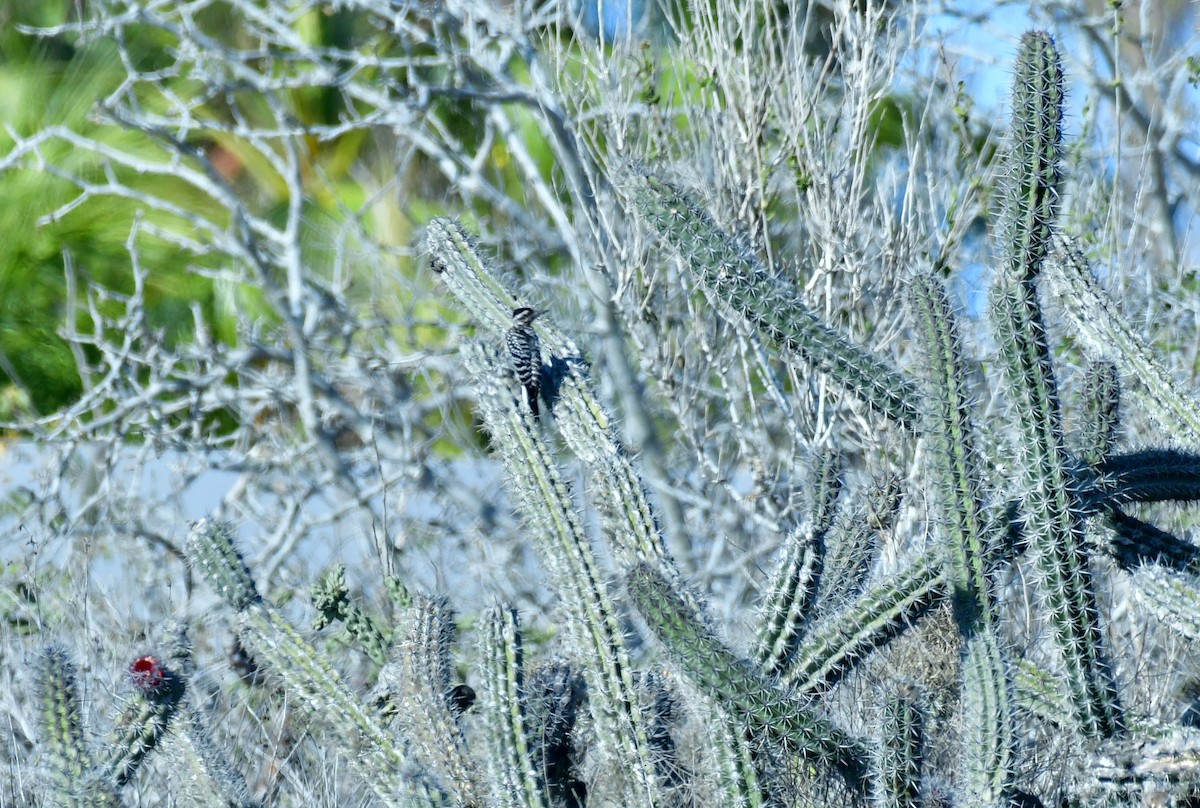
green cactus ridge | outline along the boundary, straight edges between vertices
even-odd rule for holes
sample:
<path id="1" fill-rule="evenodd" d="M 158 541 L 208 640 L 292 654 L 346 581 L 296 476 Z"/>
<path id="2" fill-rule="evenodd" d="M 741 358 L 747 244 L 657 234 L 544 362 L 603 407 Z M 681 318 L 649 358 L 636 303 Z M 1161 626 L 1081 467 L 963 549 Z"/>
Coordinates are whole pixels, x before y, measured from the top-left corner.
<path id="1" fill-rule="evenodd" d="M 815 457 L 813 476 L 815 488 L 810 519 L 788 535 L 781 546 L 779 558 L 762 602 L 759 623 L 760 628 L 754 655 L 755 660 L 769 676 L 782 674 L 790 666 L 808 631 L 823 619 L 842 608 L 859 593 L 867 580 L 878 555 L 880 532 L 888 528 L 899 504 L 899 492 L 894 478 L 886 477 L 872 482 L 863 500 L 851 508 L 837 509 L 836 502 L 841 489 L 839 460 L 835 454 L 826 452 Z"/>
<path id="2" fill-rule="evenodd" d="M 86 741 L 82 715 L 82 699 L 77 669 L 69 654 L 62 648 L 52 647 L 44 650 L 36 660 L 36 678 L 38 702 L 38 717 L 44 745 L 50 799 L 57 804 L 67 806 L 120 806 L 114 783 L 97 773 L 92 756 Z"/>
<path id="3" fill-rule="evenodd" d="M 1014 722 L 1012 674 L 1001 644 L 990 629 L 984 628 L 968 638 L 963 661 L 963 718 L 962 763 L 968 802 L 974 805 L 1004 805 L 1012 796 L 1015 788 L 1016 738 Z"/>
<path id="4" fill-rule="evenodd" d="M 794 531 L 784 540 L 777 566 L 763 602 L 759 623 L 760 629 L 755 656 L 756 661 L 765 672 L 771 675 L 777 674 L 791 657 L 803 636 L 804 624 L 813 608 L 816 591 L 816 582 L 820 575 L 821 551 L 821 538 L 813 534 L 811 524 Z"/>
<path id="5" fill-rule="evenodd" d="M 712 706 L 710 711 L 721 719 L 715 723 L 712 739 L 711 754 L 716 766 L 721 805 L 733 808 L 760 808 L 772 804 L 769 794 L 764 793 L 765 784 L 760 776 L 754 750 L 741 723 L 718 707 Z"/>
<path id="6" fill-rule="evenodd" d="M 877 560 L 880 544 L 880 531 L 872 523 L 867 502 L 859 502 L 854 507 L 841 509 L 823 542 L 824 554 L 822 559 L 814 619 L 819 620 L 839 610 L 860 594 L 866 585 Z"/>
<path id="7" fill-rule="evenodd" d="M 137 689 L 126 701 L 106 745 L 108 752 L 107 758 L 101 765 L 104 778 L 120 787 L 125 787 L 147 755 L 157 747 L 180 708 L 186 689 L 185 683 L 175 672 L 163 669 L 164 682 L 158 687 Z"/>
<path id="8" fill-rule="evenodd" d="M 212 731 L 202 708 L 193 703 L 190 697 L 185 700 L 180 719 L 173 726 L 181 740 L 190 749 L 184 760 L 194 773 L 190 780 L 192 790 L 209 787 L 214 801 L 219 800 L 231 808 L 261 808 L 262 803 L 254 799 L 244 777 L 234 767 L 212 738 Z"/>
<path id="9" fill-rule="evenodd" d="M 810 631 L 782 675 L 783 681 L 800 694 L 818 692 L 846 672 L 858 659 L 915 620 L 920 613 L 944 597 L 943 565 L 939 553 L 927 552 L 916 556 L 903 568 L 889 578 L 870 588 L 846 608 L 824 620 Z"/>
<path id="10" fill-rule="evenodd" d="M 541 763 L 537 738 L 540 728 L 533 726 L 529 713 L 519 621 L 515 610 L 508 607 L 494 607 L 483 614 L 480 640 L 483 677 L 482 708 L 490 719 L 484 725 L 487 734 L 488 762 L 493 804 L 507 808 L 549 808 L 545 771 Z"/>
<path id="11" fill-rule="evenodd" d="M 319 631 L 336 621 L 342 622 L 346 630 L 372 661 L 379 665 L 386 664 L 391 638 L 388 631 L 359 603 L 351 599 L 345 581 L 345 565 L 338 564 L 326 573 L 319 582 L 312 587 L 312 601 L 317 614 L 313 624 L 314 630 Z"/>
<path id="12" fill-rule="evenodd" d="M 452 685 L 451 649 L 455 632 L 453 612 L 444 598 L 415 597 L 412 607 L 402 615 L 391 660 L 399 667 L 400 688 L 398 722 L 403 737 L 411 740 L 416 758 L 435 774 L 436 778 L 450 793 L 454 805 L 483 805 L 482 788 L 474 761 L 468 752 L 466 740 L 448 698 Z"/>
<path id="13" fill-rule="evenodd" d="M 1088 364 L 1084 382 L 1082 425 L 1080 439 L 1080 457 L 1087 465 L 1096 466 L 1112 454 L 1117 442 L 1120 425 L 1120 385 L 1119 372 L 1114 362 L 1098 361 Z"/>
<path id="14" fill-rule="evenodd" d="M 1193 641 L 1200 640 L 1200 577 L 1191 574 L 1174 572 L 1152 565 L 1145 565 L 1134 572 L 1132 580 L 1135 597 L 1156 617 L 1181 635 Z"/>
<path id="15" fill-rule="evenodd" d="M 1053 726 L 1060 727 L 1070 726 L 1074 718 L 1074 710 L 1055 673 L 1044 664 L 1029 658 L 1018 660 L 1013 676 L 1013 698 L 1022 709 Z"/>
<path id="16" fill-rule="evenodd" d="M 838 499 L 843 486 L 842 477 L 842 459 L 839 453 L 834 450 L 827 449 L 815 453 L 812 463 L 811 475 L 813 487 L 811 514 L 812 529 L 815 534 L 827 532 L 833 525 Z"/>
<path id="17" fill-rule="evenodd" d="M 229 526 L 206 519 L 201 519 L 192 526 L 187 541 L 187 553 L 190 562 L 214 590 L 236 611 L 241 611 L 262 600 L 252 576 L 242 557 L 234 545 Z"/>
<path id="18" fill-rule="evenodd" d="M 917 695 L 911 686 L 901 685 L 883 694 L 880 719 L 881 740 L 873 762 L 872 781 L 872 805 L 881 808 L 917 808 L 921 805 L 922 795 L 921 773 L 924 756 L 924 715 Z"/>
<path id="19" fill-rule="evenodd" d="M 1004 222 L 1009 253 L 1007 270 L 1011 279 L 1027 283 L 1036 278 L 1049 251 L 1059 196 L 1062 107 L 1064 98 L 1061 60 L 1052 38 L 1043 31 L 1031 31 L 1022 36 L 1013 85 L 1011 150 L 1007 168 Z"/>

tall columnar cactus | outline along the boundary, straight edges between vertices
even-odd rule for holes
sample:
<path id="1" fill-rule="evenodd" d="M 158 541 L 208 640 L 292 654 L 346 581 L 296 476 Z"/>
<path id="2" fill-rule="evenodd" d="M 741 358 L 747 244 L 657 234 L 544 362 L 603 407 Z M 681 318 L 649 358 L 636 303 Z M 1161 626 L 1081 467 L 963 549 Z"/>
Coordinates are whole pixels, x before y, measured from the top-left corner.
<path id="1" fill-rule="evenodd" d="M 539 318 L 535 324 L 554 388 L 542 394 L 552 398 L 554 427 L 572 453 L 587 467 L 596 505 L 606 525 L 613 552 L 621 564 L 629 566 L 643 559 L 655 561 L 666 575 L 678 574 L 660 533 L 643 484 L 614 430 L 612 420 L 596 395 L 587 374 L 587 364 L 580 349 L 546 317 Z M 443 218 L 430 222 L 427 237 L 433 269 L 481 327 L 498 342 L 511 324 L 513 310 L 519 306 L 516 300 L 497 280 L 460 225 Z"/>
<path id="2" fill-rule="evenodd" d="M 762 601 L 755 658 L 764 671 L 772 675 L 778 674 L 796 650 L 815 610 L 818 586 L 822 576 L 826 541 L 825 536 L 833 527 L 838 496 L 842 488 L 840 455 L 833 451 L 817 452 L 810 470 L 812 489 L 809 520 L 791 531 L 781 544 L 777 562 Z"/>
<path id="3" fill-rule="evenodd" d="M 637 705 L 632 669 L 621 628 L 606 583 L 568 489 L 541 435 L 539 422 L 515 394 L 517 386 L 510 374 L 497 380 L 494 369 L 504 365 L 481 348 L 467 362 L 479 377 L 480 409 L 498 452 L 504 457 L 512 492 L 534 541 L 553 577 L 563 601 L 573 645 L 583 653 L 590 694 L 590 708 L 600 733 L 603 753 L 620 777 L 614 779 L 628 805 L 653 805 L 659 788 L 644 717 Z"/>
<path id="4" fill-rule="evenodd" d="M 869 589 L 849 605 L 824 620 L 810 631 L 781 675 L 787 684 L 802 693 L 817 692 L 841 678 L 865 654 L 893 637 L 934 604 L 943 599 L 944 582 L 940 554 L 927 552 L 915 557 L 899 572 Z"/>
<path id="5" fill-rule="evenodd" d="M 451 701 L 453 670 L 451 651 L 455 630 L 452 611 L 444 598 L 416 597 L 412 606 L 400 616 L 396 641 L 393 646 L 393 661 L 399 669 L 398 727 L 405 738 L 411 741 L 416 756 L 427 764 L 450 793 L 454 805 L 484 805 L 483 791 L 475 762 L 468 750 L 466 739 L 457 719 L 458 713 Z"/>
<path id="6" fill-rule="evenodd" d="M 1015 736 L 1012 674 L 1001 642 L 992 627 L 986 625 L 968 638 L 963 661 L 961 762 L 967 802 L 974 805 L 1005 805 L 1013 796 L 1015 781 Z"/>
<path id="7" fill-rule="evenodd" d="M 1026 533 L 1037 562 L 1046 614 L 1064 667 L 1080 727 L 1085 736 L 1097 741 L 1117 733 L 1123 724 L 1112 676 L 1104 655 L 1094 588 L 1089 570 L 1083 532 L 1074 501 L 1057 391 L 1036 285 L 1051 244 L 1060 191 L 1060 150 L 1063 95 L 1061 59 L 1050 36 L 1038 31 L 1023 37 L 1014 80 L 1012 149 L 1009 159 L 1002 217 L 1005 254 L 992 296 L 991 319 L 1000 350 L 1018 442 L 1013 445 L 1014 466 L 1023 473 L 1021 500 Z"/>
<path id="8" fill-rule="evenodd" d="M 952 589 L 955 612 L 962 632 L 968 635 L 980 626 L 989 627 L 999 618 L 990 591 L 989 560 L 994 557 L 999 527 L 989 517 L 985 509 L 983 462 L 979 455 L 971 413 L 971 397 L 963 367 L 963 354 L 950 306 L 940 282 L 929 274 L 917 274 L 910 280 L 911 299 L 929 373 L 925 399 L 926 424 L 923 433 L 928 443 L 938 492 L 933 499 L 946 567 L 946 578 Z"/>
<path id="9" fill-rule="evenodd" d="M 942 552 L 956 620 L 966 643 L 962 663 L 963 764 L 966 793 L 974 805 L 1004 804 L 1013 793 L 1014 725 L 1013 686 L 1008 657 L 998 637 L 999 605 L 992 589 L 993 566 L 1002 532 L 985 505 L 984 463 L 977 447 L 962 349 L 949 302 L 939 281 L 929 274 L 916 274 L 910 281 L 912 306 L 922 339 L 929 377 L 926 386 L 926 424 L 923 434 L 929 445 L 936 487 L 934 505 Z"/>
<path id="10" fill-rule="evenodd" d="M 547 776 L 541 757 L 540 728 L 532 724 L 518 617 L 513 609 L 497 607 L 488 611 L 483 617 L 480 639 L 483 674 L 482 709 L 487 717 L 485 729 L 488 748 L 487 761 L 492 791 L 492 804 L 506 808 L 549 808 Z"/>
<path id="11" fill-rule="evenodd" d="M 805 624 L 815 606 L 816 584 L 821 572 L 823 536 L 815 532 L 813 524 L 792 531 L 782 542 L 776 569 L 771 577 L 760 615 L 760 629 L 756 651 L 756 661 L 768 674 L 777 674 L 790 660 L 802 638 Z"/>

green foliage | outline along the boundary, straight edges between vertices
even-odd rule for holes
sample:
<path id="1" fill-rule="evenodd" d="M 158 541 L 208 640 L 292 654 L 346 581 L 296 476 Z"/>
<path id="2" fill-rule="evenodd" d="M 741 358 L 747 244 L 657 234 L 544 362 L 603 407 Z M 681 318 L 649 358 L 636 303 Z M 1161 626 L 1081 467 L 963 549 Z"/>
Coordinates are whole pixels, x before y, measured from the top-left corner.
<path id="1" fill-rule="evenodd" d="M 95 288 L 116 297 L 98 300 L 100 314 L 116 318 L 135 285 L 129 271 L 131 249 L 148 269 L 142 298 L 148 325 L 160 333 L 168 350 L 193 339 L 198 308 L 201 326 L 229 345 L 238 344 L 240 331 L 279 325 L 281 312 L 256 283 L 231 283 L 229 267 L 244 256 L 223 255 L 200 237 L 200 248 L 184 246 L 198 217 L 219 232 L 232 225 L 226 201 L 198 191 L 194 183 L 171 175 L 172 152 L 205 159 L 214 171 L 213 181 L 253 211 L 278 224 L 287 216 L 291 191 L 272 147 L 245 132 L 276 126 L 276 112 L 310 131 L 298 153 L 305 202 L 301 236 L 308 265 L 318 277 L 328 276 L 335 261 L 328 234 L 353 220 L 378 191 L 359 167 L 374 164 L 387 174 L 391 157 L 365 126 L 353 126 L 333 137 L 321 133 L 372 111 L 347 97 L 336 81 L 296 81 L 306 68 L 279 61 L 274 78 L 293 87 L 282 95 L 282 112 L 250 88 L 217 94 L 179 67 L 180 33 L 146 18 L 128 20 L 119 42 L 104 36 L 81 37 L 61 28 L 79 24 L 74 2 L 20 3 L 0 10 L 4 59 L 0 64 L 0 117 L 9 129 L 0 133 L 0 229 L 7 235 L 0 262 L 0 391 L 11 406 L 0 405 L 0 420 L 53 413 L 76 401 L 83 391 L 77 359 L 61 332 L 64 326 L 88 335 L 101 329 L 82 298 L 82 289 Z M 383 57 L 408 52 L 361 10 L 313 8 L 295 18 L 293 35 L 303 46 Z M 441 185 L 405 202 L 405 209 L 362 218 L 363 228 L 386 244 L 408 244 L 418 223 L 446 212 Z M 221 3 L 204 4 L 187 18 L 214 42 L 233 48 L 256 48 L 254 28 Z M 132 97 L 148 114 L 164 114 L 173 99 L 187 99 L 193 125 L 183 140 L 173 143 L 166 130 L 142 131 L 119 115 L 118 97 Z M 483 110 L 462 99 L 434 98 L 437 113 L 466 154 L 484 148 Z M 547 181 L 555 180 L 553 159 L 533 116 L 523 112 L 524 121 L 512 134 L 544 170 Z M 515 196 L 520 196 L 520 173 L 501 142 L 492 148 L 496 164 Z M 18 155 L 21 140 L 44 134 L 33 152 Z M 352 295 L 358 304 L 373 302 L 368 283 Z M 18 26 L 56 32 L 39 37 L 18 31 Z M 131 169 L 127 159 L 141 160 L 155 170 Z M 418 346 L 437 339 L 431 330 L 417 336 Z M 129 84 L 124 57 L 141 78 Z M 403 300 L 401 304 L 428 307 L 428 302 Z M 420 49 L 435 54 L 433 42 Z M 156 70 L 165 78 L 145 79 Z"/>
<path id="2" fill-rule="evenodd" d="M 30 391 L 30 405 L 39 413 L 53 412 L 77 398 L 81 388 L 75 360 L 59 331 L 68 316 L 76 319 L 68 325 L 86 332 L 95 327 L 75 287 L 86 288 L 89 281 L 121 295 L 133 292 L 127 244 L 134 221 L 170 228 L 182 226 L 177 218 L 150 213 L 133 200 L 113 198 L 106 205 L 71 205 L 79 190 L 70 178 L 31 167 L 0 172 L 6 247 L 0 256 L 0 349 L 10 364 L 3 376 Z M 30 39 L 5 26 L 10 58 L 0 65 L 0 117 L 20 136 L 63 126 L 89 139 L 151 159 L 162 153 L 142 136 L 96 120 L 93 104 L 113 91 L 125 77 L 115 45 L 101 40 L 74 46 L 64 38 Z M 190 335 L 189 303 L 198 301 L 216 321 L 231 312 L 216 311 L 211 282 L 184 270 L 190 259 L 165 241 L 150 239 L 143 246 L 142 259 L 149 266 L 178 268 L 152 274 L 145 289 L 149 320 L 171 346 Z M 88 183 L 104 184 L 107 162 L 99 154 L 64 142 L 45 142 L 39 158 Z M 70 3 L 20 6 L 10 24 L 52 25 L 64 22 Z M 188 195 L 185 185 L 160 177 L 142 177 L 118 169 L 117 176 L 145 192 L 180 199 Z M 0 132 L 0 159 L 15 146 L 8 132 Z M 100 301 L 101 312 L 114 313 L 116 303 Z M 152 51 L 152 39 L 137 43 Z"/>

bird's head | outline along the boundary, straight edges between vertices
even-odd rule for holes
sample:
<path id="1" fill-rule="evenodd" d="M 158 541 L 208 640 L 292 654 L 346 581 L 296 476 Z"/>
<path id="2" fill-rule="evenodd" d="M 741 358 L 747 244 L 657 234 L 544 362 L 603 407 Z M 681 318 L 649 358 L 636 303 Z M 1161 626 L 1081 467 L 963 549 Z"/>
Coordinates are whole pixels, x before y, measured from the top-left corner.
<path id="1" fill-rule="evenodd" d="M 516 325 L 521 326 L 529 326 L 542 312 L 532 308 L 526 307 L 520 307 L 513 310 L 513 318 Z"/>

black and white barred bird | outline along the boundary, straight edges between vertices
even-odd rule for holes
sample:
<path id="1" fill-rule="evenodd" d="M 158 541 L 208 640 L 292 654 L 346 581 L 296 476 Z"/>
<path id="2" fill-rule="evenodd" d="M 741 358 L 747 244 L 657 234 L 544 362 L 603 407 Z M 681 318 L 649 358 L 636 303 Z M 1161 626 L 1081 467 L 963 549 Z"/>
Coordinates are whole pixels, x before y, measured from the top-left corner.
<path id="1" fill-rule="evenodd" d="M 538 398 L 541 376 L 541 358 L 539 341 L 536 333 L 532 327 L 532 322 L 539 316 L 540 312 L 529 307 L 520 307 L 513 311 L 513 326 L 506 332 L 505 341 L 509 356 L 510 364 L 525 392 L 527 401 L 531 411 L 535 417 L 539 416 L 539 405 Z"/>

